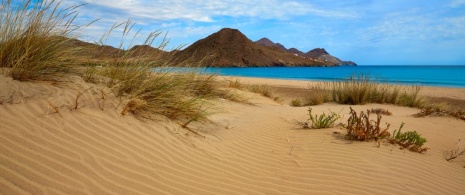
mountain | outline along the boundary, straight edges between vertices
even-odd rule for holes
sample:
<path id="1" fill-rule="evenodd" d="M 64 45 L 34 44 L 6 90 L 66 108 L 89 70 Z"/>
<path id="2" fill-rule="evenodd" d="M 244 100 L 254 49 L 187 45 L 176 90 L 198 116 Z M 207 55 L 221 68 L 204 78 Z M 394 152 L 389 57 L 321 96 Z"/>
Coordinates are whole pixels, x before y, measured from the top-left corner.
<path id="1" fill-rule="evenodd" d="M 333 65 L 328 63 L 324 64 L 322 61 L 307 59 L 302 57 L 296 56 L 281 49 L 276 44 L 268 45 L 271 41 L 265 39 L 260 42 L 266 46 L 263 46 L 254 42 L 249 39 L 237 29 L 225 28 L 209 36 L 194 43 L 188 47 L 174 54 L 174 58 L 173 62 L 176 64 L 187 64 L 191 65 L 195 64 L 204 66 L 221 67 L 237 67 L 260 66 L 316 66 Z"/>
<path id="2" fill-rule="evenodd" d="M 295 48 L 291 48 L 287 50 L 289 53 L 296 54 L 300 56 L 303 56 L 304 53 L 301 51 Z"/>
<path id="3" fill-rule="evenodd" d="M 341 65 L 354 66 L 357 64 L 351 61 L 343 61 L 338 58 L 331 55 L 323 48 L 316 48 L 302 55 L 309 58 L 321 59 L 320 60 L 331 63 L 332 64 Z"/>

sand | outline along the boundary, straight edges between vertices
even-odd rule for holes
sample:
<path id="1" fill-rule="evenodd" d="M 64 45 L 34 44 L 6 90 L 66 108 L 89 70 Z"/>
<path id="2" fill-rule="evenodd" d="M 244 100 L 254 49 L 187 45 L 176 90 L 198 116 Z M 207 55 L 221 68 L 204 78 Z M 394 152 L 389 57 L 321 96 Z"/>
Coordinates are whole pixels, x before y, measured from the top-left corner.
<path id="1" fill-rule="evenodd" d="M 299 81 L 243 78 L 242 82 L 263 83 L 283 89 L 290 95 L 279 102 L 253 93 L 236 91 L 249 99 L 253 105 L 233 102 L 221 99 L 212 100 L 214 112 L 209 118 L 211 122 L 203 124 L 191 124 L 191 128 L 204 136 L 196 135 L 183 128 L 175 121 L 161 119 L 157 121 L 141 121 L 129 115 L 121 116 L 118 111 L 118 102 L 104 87 L 86 83 L 77 77 L 66 83 L 34 82 L 18 82 L 0 75 L 0 194 L 376 194 L 462 194 L 465 190 L 465 155 L 450 162 L 444 160 L 443 153 L 451 149 L 458 140 L 465 138 L 465 121 L 447 117 L 434 117 L 416 118 L 412 117 L 419 109 L 387 105 L 371 104 L 351 107 L 358 111 L 374 108 L 384 108 L 392 112 L 394 116 L 383 116 L 383 121 L 391 124 L 391 132 L 405 122 L 404 130 L 415 130 L 429 140 L 425 145 L 429 150 L 422 154 L 401 150 L 397 146 L 381 143 L 380 148 L 375 142 L 352 142 L 333 132 L 346 133 L 341 127 L 313 130 L 299 128 L 296 122 L 306 120 L 308 107 L 291 107 L 286 100 L 306 88 L 309 82 Z M 424 95 L 465 100 L 465 89 L 425 87 L 422 91 Z M 330 111 L 340 112 L 342 116 L 338 123 L 347 121 L 350 106 L 329 103 L 312 107 L 314 113 L 319 114 Z"/>

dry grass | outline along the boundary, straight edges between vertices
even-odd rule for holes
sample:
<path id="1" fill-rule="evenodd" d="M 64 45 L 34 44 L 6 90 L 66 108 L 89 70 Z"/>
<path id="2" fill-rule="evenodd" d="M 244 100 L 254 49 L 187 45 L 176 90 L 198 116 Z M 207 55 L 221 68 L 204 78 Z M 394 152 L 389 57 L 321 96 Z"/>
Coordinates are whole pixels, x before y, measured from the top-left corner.
<path id="1" fill-rule="evenodd" d="M 415 86 L 401 94 L 401 86 L 386 84 L 376 80 L 371 79 L 369 75 L 354 75 L 349 78 L 343 80 L 324 83 L 320 83 L 314 86 L 309 87 L 310 94 L 306 100 L 307 104 L 312 105 L 321 104 L 326 102 L 333 101 L 342 104 L 356 105 L 370 103 L 392 104 L 413 107 L 423 107 L 425 104 L 424 98 L 419 95 L 420 87 Z"/>
<path id="2" fill-rule="evenodd" d="M 251 85 L 246 85 L 245 88 L 251 92 L 260 94 L 266 97 L 272 98 L 273 97 L 273 93 L 271 87 L 267 86 L 269 85 L 261 84 L 249 84 Z"/>
<path id="3" fill-rule="evenodd" d="M 29 80 L 58 80 L 65 74 L 71 72 L 68 60 L 75 49 L 62 47 L 69 39 L 65 38 L 71 36 L 80 28 L 72 24 L 77 14 L 74 10 L 79 6 L 74 6 L 65 8 L 61 8 L 61 1 L 42 1 L 38 2 L 30 0 L 24 0 L 19 2 L 8 0 L 2 0 L 0 6 L 1 23 L 0 28 L 0 60 L 3 73 L 12 77 L 13 79 L 22 81 Z"/>
<path id="4" fill-rule="evenodd" d="M 173 119 L 188 120 L 188 124 L 193 121 L 197 121 L 206 118 L 208 105 L 203 100 L 203 98 L 211 97 L 215 93 L 216 87 L 215 75 L 202 74 L 196 71 L 186 72 L 173 72 L 168 69 L 160 68 L 166 66 L 168 61 L 160 59 L 153 59 L 147 60 L 144 56 L 136 55 L 129 50 L 121 50 L 124 52 L 111 60 L 101 61 L 98 65 L 102 67 L 100 71 L 95 72 L 91 69 L 87 72 L 89 80 L 94 80 L 94 74 L 99 74 L 105 77 L 103 81 L 114 93 L 118 97 L 122 98 L 121 113 L 123 115 L 130 113 L 139 118 L 152 119 L 160 115 Z M 130 20 L 123 23 L 116 24 L 101 38 L 100 44 L 105 45 L 103 40 L 118 28 L 122 28 L 122 39 L 119 47 L 122 49 L 126 36 L 130 34 L 134 25 Z M 151 46 L 155 39 L 159 38 L 162 33 L 158 31 L 148 35 L 143 44 Z M 167 43 L 166 39 L 164 38 L 156 48 L 163 50 Z M 132 39 L 138 36 L 137 32 Z"/>
<path id="5" fill-rule="evenodd" d="M 121 23 L 115 23 L 102 37 L 97 43 L 104 45 L 109 36 L 116 32 L 121 32 L 121 39 L 118 48 L 121 52 L 110 58 L 104 56 L 100 59 L 80 59 L 74 54 L 82 49 L 67 46 L 72 35 L 77 35 L 81 27 L 76 27 L 73 22 L 77 15 L 75 9 L 80 6 L 61 8 L 61 1 L 39 1 L 26 0 L 19 2 L 7 0 L 1 2 L 0 7 L 1 22 L 0 27 L 0 59 L 2 72 L 17 80 L 60 80 L 62 76 L 73 72 L 68 65 L 77 64 L 86 64 L 93 65 L 77 69 L 85 81 L 105 84 L 120 101 L 117 109 L 121 109 L 122 116 L 129 113 L 141 118 L 155 118 L 160 115 L 170 118 L 186 120 L 185 125 L 205 118 L 209 105 L 202 99 L 214 96 L 217 88 L 215 75 L 202 74 L 195 71 L 184 73 L 175 73 L 167 71 L 154 71 L 153 67 L 164 67 L 169 65 L 173 52 L 167 55 L 151 56 L 140 54 L 135 50 L 126 50 L 122 47 L 131 48 L 135 43 L 140 31 L 133 31 L 135 24 L 131 20 Z M 156 38 L 163 37 L 156 49 L 164 50 L 168 42 L 165 35 L 160 31 L 156 31 L 149 34 L 142 45 L 152 46 Z M 84 92 L 79 92 L 76 96 L 74 108 L 78 109 L 83 105 L 79 100 Z M 100 109 L 104 110 L 105 98 L 106 94 L 102 91 L 102 105 Z M 51 109 L 59 113 L 58 107 L 54 106 L 49 102 Z"/>

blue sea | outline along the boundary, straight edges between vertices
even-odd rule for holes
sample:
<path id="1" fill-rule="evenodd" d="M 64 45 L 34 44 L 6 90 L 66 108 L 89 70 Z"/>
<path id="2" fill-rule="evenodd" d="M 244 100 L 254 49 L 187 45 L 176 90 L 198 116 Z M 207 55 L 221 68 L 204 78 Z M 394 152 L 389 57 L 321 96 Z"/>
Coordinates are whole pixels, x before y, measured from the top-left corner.
<path id="1" fill-rule="evenodd" d="M 337 67 L 259 67 L 237 68 L 207 68 L 206 72 L 227 76 L 253 77 L 296 80 L 327 81 L 331 81 L 344 79 L 354 75 L 368 75 L 374 79 L 386 82 L 398 84 L 426 86 L 435 86 L 461 88 L 465 88 L 465 66 L 339 66 Z"/>

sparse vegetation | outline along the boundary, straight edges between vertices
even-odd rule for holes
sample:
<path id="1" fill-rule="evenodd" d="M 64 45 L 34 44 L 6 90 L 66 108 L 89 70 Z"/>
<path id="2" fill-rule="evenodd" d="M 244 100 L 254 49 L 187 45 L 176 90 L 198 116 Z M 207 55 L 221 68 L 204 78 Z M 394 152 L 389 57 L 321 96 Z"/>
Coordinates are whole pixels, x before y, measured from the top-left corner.
<path id="1" fill-rule="evenodd" d="M 421 153 L 427 151 L 428 148 L 422 148 L 422 147 L 427 141 L 425 138 L 421 137 L 422 136 L 415 131 L 413 131 L 401 132 L 402 127 L 403 129 L 404 123 L 402 123 L 399 129 L 394 131 L 393 135 L 389 138 L 389 142 L 393 144 L 397 144 L 401 146 L 403 148 L 410 149 L 408 150 L 413 151 Z"/>
<path id="2" fill-rule="evenodd" d="M 427 106 L 429 107 L 426 107 L 422 108 L 420 112 L 413 115 L 415 117 L 435 116 L 450 116 L 461 120 L 465 120 L 465 112 L 463 111 L 447 111 L 444 109 L 437 107 Z"/>
<path id="3" fill-rule="evenodd" d="M 329 111 L 331 112 L 328 115 L 324 113 L 318 116 L 319 115 L 313 115 L 312 112 L 312 108 L 309 108 L 308 111 L 309 119 L 305 122 L 299 124 L 304 128 L 312 128 L 317 129 L 328 128 L 333 127 L 335 122 L 340 118 L 340 115 L 334 112 Z"/>
<path id="4" fill-rule="evenodd" d="M 374 140 L 377 141 L 384 138 L 388 137 L 390 134 L 388 131 L 390 124 L 387 124 L 385 128 L 380 128 L 382 115 L 377 114 L 377 120 L 370 120 L 369 116 L 371 111 L 367 110 L 367 113 L 361 112 L 357 115 L 356 111 L 350 108 L 350 116 L 347 122 L 347 126 L 345 127 L 347 130 L 347 138 L 351 140 L 366 141 Z"/>

